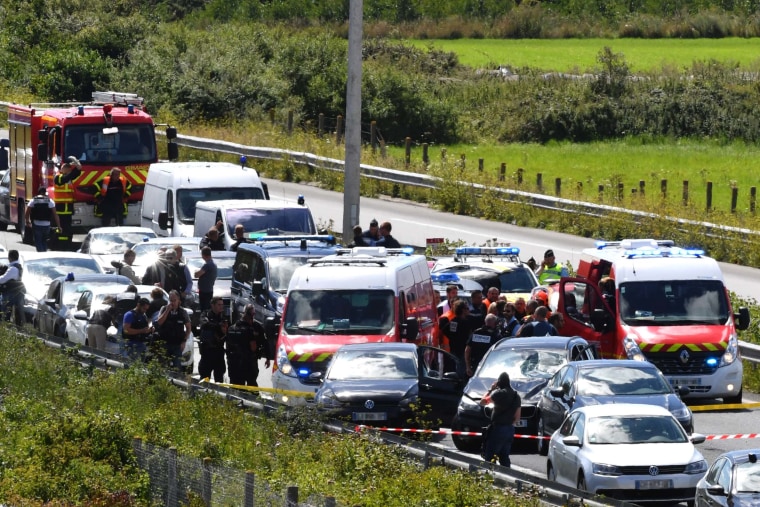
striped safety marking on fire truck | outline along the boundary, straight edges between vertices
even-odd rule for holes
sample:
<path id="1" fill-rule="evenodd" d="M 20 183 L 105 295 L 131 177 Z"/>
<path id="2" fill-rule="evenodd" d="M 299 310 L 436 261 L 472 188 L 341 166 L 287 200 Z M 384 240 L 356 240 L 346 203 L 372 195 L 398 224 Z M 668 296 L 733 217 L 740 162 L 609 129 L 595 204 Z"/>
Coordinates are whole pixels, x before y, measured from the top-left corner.
<path id="1" fill-rule="evenodd" d="M 105 170 L 88 170 L 75 180 L 75 185 L 79 187 L 91 185 L 95 185 L 99 180 L 105 177 L 109 172 Z"/>
<path id="2" fill-rule="evenodd" d="M 123 170 L 125 177 L 135 184 L 141 185 L 145 184 L 147 178 L 148 168 L 147 166 L 140 166 L 136 167 L 128 167 Z"/>
<path id="3" fill-rule="evenodd" d="M 323 362 L 327 360 L 331 357 L 332 353 L 322 353 L 318 354 L 310 353 L 297 354 L 294 352 L 288 352 L 288 359 L 292 362 Z"/>
<path id="4" fill-rule="evenodd" d="M 678 351 L 682 348 L 686 348 L 693 352 L 714 352 L 726 350 L 727 342 L 720 342 L 718 343 L 706 343 L 698 344 L 694 343 L 680 344 L 660 344 L 640 343 L 639 345 L 642 352 L 667 352 L 669 353 Z"/>

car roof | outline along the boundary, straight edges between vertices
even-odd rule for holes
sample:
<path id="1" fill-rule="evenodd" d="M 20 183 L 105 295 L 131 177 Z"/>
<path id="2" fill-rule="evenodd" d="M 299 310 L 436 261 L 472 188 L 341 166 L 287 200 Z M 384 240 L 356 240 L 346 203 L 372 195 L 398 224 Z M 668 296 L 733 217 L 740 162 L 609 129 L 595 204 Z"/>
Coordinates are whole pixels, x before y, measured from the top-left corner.
<path id="1" fill-rule="evenodd" d="M 176 244 L 184 245 L 188 244 L 192 244 L 199 245 L 203 238 L 199 237 L 187 237 L 165 236 L 158 236 L 145 239 L 142 243 L 151 243 L 171 245 Z"/>
<path id="2" fill-rule="evenodd" d="M 417 348 L 417 345 L 412 343 L 404 343 L 394 342 L 392 343 L 367 343 L 347 344 L 340 347 L 339 350 L 368 350 L 387 351 L 392 350 L 399 351 L 397 350 L 415 352 Z"/>
<path id="3" fill-rule="evenodd" d="M 111 226 L 109 227 L 102 227 L 94 228 L 89 230 L 88 234 L 115 233 L 120 233 L 118 232 L 127 233 L 140 232 L 148 234 L 152 237 L 156 237 L 156 233 L 151 229 L 146 227 L 134 226 Z"/>
<path id="4" fill-rule="evenodd" d="M 97 263 L 97 260 L 91 255 L 86 253 L 65 251 L 49 251 L 45 252 L 29 251 L 20 251 L 19 253 L 20 259 L 25 261 L 41 259 L 53 259 L 57 258 L 62 259 L 90 259 Z"/>
<path id="5" fill-rule="evenodd" d="M 590 405 L 576 408 L 572 412 L 581 411 L 590 417 L 601 416 L 632 416 L 641 415 L 645 416 L 654 415 L 661 415 L 673 417 L 670 411 L 664 407 L 659 405 L 628 403 L 610 403 L 612 404 Z"/>
<path id="6" fill-rule="evenodd" d="M 131 280 L 125 276 L 114 274 L 104 274 L 87 274 L 77 275 L 72 282 L 108 282 L 121 283 L 132 284 Z M 58 277 L 56 280 L 66 281 L 67 275 Z"/>
<path id="7" fill-rule="evenodd" d="M 579 336 L 566 337 L 562 336 L 538 336 L 529 338 L 509 337 L 502 339 L 494 345 L 494 349 L 503 348 L 547 348 L 568 349 L 572 344 L 585 345 L 589 343 L 583 338 Z"/>
<path id="8" fill-rule="evenodd" d="M 236 256 L 236 252 L 224 250 L 218 251 L 212 251 L 212 259 L 217 258 L 233 258 Z M 183 252 L 183 257 L 188 258 L 201 258 L 202 256 L 201 251 L 191 251 L 189 252 Z"/>
<path id="9" fill-rule="evenodd" d="M 658 370 L 654 364 L 647 361 L 641 361 L 625 359 L 597 359 L 572 363 L 578 368 L 591 369 L 595 369 L 613 367 L 619 367 L 645 369 Z"/>
<path id="10" fill-rule="evenodd" d="M 719 455 L 717 459 L 724 457 L 735 463 L 744 463 L 748 461 L 748 454 L 754 454 L 758 457 L 760 457 L 760 448 L 755 449 L 745 449 L 728 451 Z"/>
<path id="11" fill-rule="evenodd" d="M 333 243 L 332 245 L 327 241 L 315 240 L 305 240 L 298 236 L 287 236 L 277 237 L 268 237 L 264 240 L 253 243 L 241 243 L 237 249 L 254 251 L 265 257 L 293 257 L 298 256 L 321 257 L 334 254 L 338 247 Z M 305 249 L 301 248 L 302 241 L 305 241 Z M 318 236 L 304 236 L 313 238 Z"/>

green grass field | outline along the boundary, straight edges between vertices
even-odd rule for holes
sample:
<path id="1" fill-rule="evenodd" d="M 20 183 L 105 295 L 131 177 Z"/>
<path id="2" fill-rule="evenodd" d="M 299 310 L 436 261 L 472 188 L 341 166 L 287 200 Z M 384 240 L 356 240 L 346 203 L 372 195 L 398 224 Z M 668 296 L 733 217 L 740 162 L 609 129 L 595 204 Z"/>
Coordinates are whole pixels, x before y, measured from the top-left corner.
<path id="1" fill-rule="evenodd" d="M 508 66 L 514 69 L 528 67 L 551 71 L 578 73 L 588 72 L 598 67 L 597 56 L 606 45 L 615 53 L 622 53 L 632 72 L 658 72 L 665 68 L 680 70 L 690 67 L 693 62 L 715 60 L 726 63 L 736 61 L 742 68 L 753 69 L 760 68 L 760 38 L 726 38 L 720 39 L 563 39 L 556 40 L 516 39 L 405 40 L 420 49 L 429 47 L 457 53 L 460 63 L 475 68 L 493 68 L 499 65 Z"/>

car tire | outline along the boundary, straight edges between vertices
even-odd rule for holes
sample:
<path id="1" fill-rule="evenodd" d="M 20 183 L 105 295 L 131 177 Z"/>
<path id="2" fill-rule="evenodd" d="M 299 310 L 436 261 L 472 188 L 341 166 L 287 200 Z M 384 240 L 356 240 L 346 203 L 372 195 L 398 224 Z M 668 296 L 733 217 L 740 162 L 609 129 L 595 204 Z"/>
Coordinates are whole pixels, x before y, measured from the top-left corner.
<path id="1" fill-rule="evenodd" d="M 582 471 L 578 474 L 577 487 L 578 490 L 586 492 L 587 488 L 586 484 L 585 477 Z"/>
<path id="2" fill-rule="evenodd" d="M 556 471 L 555 471 L 551 462 L 547 460 L 547 480 L 549 481 L 556 482 Z"/>
<path id="3" fill-rule="evenodd" d="M 723 400 L 724 404 L 740 404 L 742 403 L 743 393 L 743 389 L 740 389 L 740 390 L 735 396 L 723 397 Z"/>
<path id="4" fill-rule="evenodd" d="M 482 446 L 482 438 L 476 437 L 469 437 L 451 434 L 452 440 L 456 448 L 460 451 L 470 453 L 475 453 L 479 452 Z M 455 417 L 451 424 L 452 431 L 471 431 L 465 429 L 456 417 Z"/>
<path id="5" fill-rule="evenodd" d="M 544 438 L 544 422 L 543 417 L 539 414 L 537 425 L 537 451 L 539 455 L 544 456 L 548 455 L 548 449 L 549 447 L 548 440 Z"/>

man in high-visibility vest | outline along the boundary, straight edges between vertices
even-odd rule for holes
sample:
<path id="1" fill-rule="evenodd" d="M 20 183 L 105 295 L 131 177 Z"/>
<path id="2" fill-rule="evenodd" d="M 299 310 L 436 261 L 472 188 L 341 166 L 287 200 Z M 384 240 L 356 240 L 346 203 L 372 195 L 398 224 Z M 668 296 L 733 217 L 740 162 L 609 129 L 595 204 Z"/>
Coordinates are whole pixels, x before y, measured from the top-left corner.
<path id="1" fill-rule="evenodd" d="M 70 156 L 67 162 L 62 165 L 54 177 L 54 199 L 56 206 L 56 211 L 59 217 L 60 223 L 56 249 L 61 250 L 70 250 L 73 236 L 72 229 L 72 221 L 74 198 L 72 182 L 81 175 L 81 163 L 75 157 Z"/>
<path id="2" fill-rule="evenodd" d="M 113 217 L 116 226 L 122 226 L 127 215 L 128 211 L 127 199 L 131 194 L 131 183 L 122 174 L 119 168 L 115 167 L 111 169 L 109 176 L 104 177 L 97 185 L 98 190 L 95 195 L 97 203 L 95 210 L 95 216 L 100 217 L 102 221 L 102 226 L 106 227 L 110 225 Z"/>

